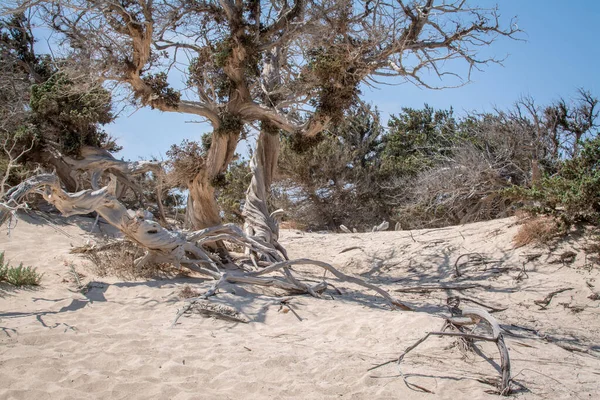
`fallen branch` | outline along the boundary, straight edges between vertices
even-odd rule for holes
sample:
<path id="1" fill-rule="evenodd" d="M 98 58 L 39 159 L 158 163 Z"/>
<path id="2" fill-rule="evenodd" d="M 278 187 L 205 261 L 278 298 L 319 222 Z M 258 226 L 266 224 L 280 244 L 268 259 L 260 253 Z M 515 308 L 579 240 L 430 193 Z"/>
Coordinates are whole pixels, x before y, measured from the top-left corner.
<path id="1" fill-rule="evenodd" d="M 191 306 L 187 308 L 186 313 L 191 313 L 195 312 L 206 316 L 210 316 L 232 321 L 236 322 L 247 323 L 250 321 L 238 311 L 234 308 L 229 306 L 218 304 L 212 303 L 207 300 L 194 301 Z"/>
<path id="2" fill-rule="evenodd" d="M 492 306 L 489 305 L 472 299 L 460 296 L 456 296 L 459 302 L 460 301 L 464 302 L 468 302 L 484 307 L 489 310 L 490 313 L 496 312 L 500 312 L 504 311 L 508 309 L 508 307 L 500 308 Z M 449 297 L 448 302 L 450 302 L 450 298 Z"/>
<path id="3" fill-rule="evenodd" d="M 362 247 L 358 246 L 354 246 L 346 248 L 339 252 L 339 254 L 341 254 L 352 250 L 356 250 L 357 249 L 362 250 Z"/>
<path id="4" fill-rule="evenodd" d="M 572 352 L 584 353 L 596 358 L 600 358 L 600 352 L 597 345 L 589 345 L 574 343 L 572 338 L 567 342 L 563 339 L 555 337 L 531 328 L 511 324 L 507 326 L 503 325 L 502 328 L 510 335 L 517 338 L 538 339 L 555 345 L 565 350 Z M 531 336 L 514 333 L 511 328 L 519 329 L 531 334 Z M 578 341 L 581 339 L 575 338 L 574 341 Z"/>
<path id="5" fill-rule="evenodd" d="M 510 394 L 510 361 L 508 351 L 498 322 L 487 312 L 481 309 L 469 308 L 465 308 L 462 312 L 462 316 L 470 318 L 470 324 L 477 324 L 480 320 L 484 320 L 488 323 L 492 330 L 491 336 L 481 335 L 459 332 L 444 332 L 443 329 L 449 324 L 460 325 L 462 326 L 468 324 L 463 318 L 448 318 L 441 332 L 428 332 L 425 336 L 409 347 L 398 357 L 397 362 L 399 372 L 408 388 L 416 387 L 420 390 L 432 393 L 430 390 L 415 385 L 408 382 L 405 376 L 400 369 L 400 365 L 405 356 L 411 351 L 417 347 L 431 336 L 448 336 L 474 340 L 480 340 L 492 342 L 496 344 L 500 354 L 501 364 L 501 378 L 499 386 L 499 393 L 504 396 Z"/>
<path id="6" fill-rule="evenodd" d="M 314 265 L 332 273 L 339 280 L 356 284 L 374 291 L 388 301 L 392 307 L 410 311 L 408 306 L 393 297 L 386 291 L 361 279 L 342 273 L 329 264 L 308 259 L 288 260 L 284 249 L 277 243 L 277 225 L 274 217 L 269 217 L 269 224 L 258 224 L 258 212 L 265 207 L 249 208 L 256 216 L 251 230 L 255 235 L 249 235 L 233 224 L 216 226 L 193 232 L 169 230 L 147 217 L 142 211 L 134 212 L 128 209 L 115 197 L 116 179 L 113 178 L 108 186 L 95 190 L 86 190 L 75 193 L 69 193 L 64 190 L 58 177 L 52 174 L 45 174 L 30 178 L 7 192 L 5 204 L 19 204 L 27 194 L 34 191 L 39 192 L 65 216 L 85 214 L 95 211 L 112 226 L 120 230 L 127 239 L 137 244 L 145 250 L 143 256 L 134 261 L 137 269 L 148 262 L 169 263 L 179 267 L 184 267 L 222 282 L 239 283 L 276 287 L 297 293 L 308 293 L 317 298 L 328 286 L 325 281 L 311 286 L 296 278 L 289 267 L 298 264 Z M 227 274 L 221 272 L 219 259 L 203 246 L 217 241 L 229 241 L 244 246 L 249 252 L 254 265 L 260 269 L 256 272 L 248 272 L 241 266 Z M 276 271 L 283 272 L 283 279 L 263 276 Z M 4 221 L 7 211 L 0 208 L 0 221 Z M 268 263 L 267 267 L 259 268 L 259 257 Z M 207 293 L 206 298 L 215 293 Z"/>
<path id="7" fill-rule="evenodd" d="M 554 291 L 548 294 L 544 299 L 540 300 L 536 300 L 533 302 L 539 306 L 540 306 L 540 310 L 544 310 L 548 307 L 554 296 L 561 293 L 566 291 L 573 290 L 573 288 L 563 288 Z"/>
<path id="8" fill-rule="evenodd" d="M 295 260 L 289 260 L 276 263 L 259 271 L 250 274 L 256 276 L 263 275 L 288 266 L 300 264 L 309 265 L 314 265 L 322 268 L 332 273 L 337 278 L 342 281 L 350 282 L 372 290 L 376 292 L 386 299 L 391 305 L 403 310 L 411 310 L 411 308 L 394 298 L 390 296 L 388 292 L 374 285 L 368 283 L 358 278 L 347 275 L 339 271 L 329 264 L 319 261 L 307 259 L 299 259 Z"/>
<path id="9" fill-rule="evenodd" d="M 475 265 L 484 264 L 496 263 L 498 261 L 490 260 L 486 260 L 484 256 L 479 253 L 466 253 L 459 256 L 456 260 L 454 265 L 455 273 L 455 277 L 461 277 L 462 275 L 460 268 L 465 265 L 470 263 L 474 263 Z M 466 261 L 459 265 L 459 262 L 463 257 L 467 257 L 467 261 Z"/>
<path id="10" fill-rule="evenodd" d="M 441 285 L 429 285 L 409 287 L 397 288 L 392 291 L 399 292 L 405 292 L 412 293 L 410 292 L 421 293 L 425 293 L 433 291 L 442 290 L 455 290 L 459 291 L 476 288 L 481 288 L 486 289 L 491 286 L 487 286 L 478 284 L 445 284 Z"/>

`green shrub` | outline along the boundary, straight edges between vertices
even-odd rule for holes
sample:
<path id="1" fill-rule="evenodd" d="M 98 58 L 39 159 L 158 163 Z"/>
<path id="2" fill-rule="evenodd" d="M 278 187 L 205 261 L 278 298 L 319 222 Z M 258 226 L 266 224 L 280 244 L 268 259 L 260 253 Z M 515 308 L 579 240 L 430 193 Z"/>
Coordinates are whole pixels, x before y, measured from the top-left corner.
<path id="1" fill-rule="evenodd" d="M 569 223 L 579 221 L 585 221 L 596 225 L 600 224 L 600 137 L 583 142 L 582 151 L 575 157 L 561 162 L 557 173 L 551 176 L 545 176 L 534 188 L 513 188 L 507 193 L 521 198 L 536 201 L 539 205 L 535 211 L 547 214 L 554 214 Z"/>
<path id="2" fill-rule="evenodd" d="M 38 274 L 36 268 L 28 267 L 24 267 L 22 263 L 17 267 L 10 266 L 9 264 L 4 262 L 4 252 L 0 252 L 0 282 L 4 281 L 14 286 L 20 287 L 21 286 L 36 286 L 40 284 L 43 274 Z"/>

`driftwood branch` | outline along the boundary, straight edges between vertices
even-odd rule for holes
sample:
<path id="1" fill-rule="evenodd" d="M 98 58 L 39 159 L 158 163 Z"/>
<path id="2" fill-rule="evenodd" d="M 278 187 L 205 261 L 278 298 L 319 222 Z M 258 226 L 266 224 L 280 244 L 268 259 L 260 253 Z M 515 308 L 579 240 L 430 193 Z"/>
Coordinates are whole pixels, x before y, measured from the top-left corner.
<path id="1" fill-rule="evenodd" d="M 135 212 L 128 210 L 115 196 L 115 178 L 108 186 L 95 190 L 86 190 L 75 193 L 69 193 L 62 189 L 59 178 L 52 174 L 46 174 L 30 178 L 7 192 L 4 203 L 19 204 L 27 194 L 33 192 L 41 192 L 44 198 L 66 216 L 96 212 L 110 224 L 121 231 L 126 238 L 146 249 L 146 253 L 135 261 L 137 268 L 147 262 L 168 263 L 186 268 L 217 280 L 213 290 L 208 291 L 205 297 L 213 296 L 220 283 L 224 282 L 276 287 L 297 293 L 307 293 L 317 297 L 328 287 L 326 282 L 310 285 L 300 281 L 291 270 L 289 266 L 301 264 L 317 266 L 331 273 L 339 280 L 352 283 L 373 290 L 389 302 L 392 307 L 410 311 L 408 306 L 393 297 L 386 291 L 359 278 L 344 274 L 329 264 L 309 259 L 285 260 L 285 250 L 274 240 L 270 242 L 262 235 L 248 235 L 234 225 L 222 225 L 191 232 L 166 229 L 156 222 L 147 218 L 143 212 Z M 269 265 L 255 272 L 248 272 L 241 268 L 225 273 L 221 271 L 220 260 L 202 246 L 220 240 L 234 242 L 247 248 L 250 252 L 266 259 Z M 0 207 L 0 221 L 5 220 L 4 215 L 10 211 Z M 274 272 L 281 272 L 283 277 L 265 276 Z"/>
<path id="2" fill-rule="evenodd" d="M 543 299 L 539 300 L 535 300 L 534 303 L 539 306 L 540 306 L 540 310 L 545 310 L 549 305 L 552 300 L 556 295 L 566 291 L 573 290 L 573 288 L 563 288 L 554 291 L 550 293 Z"/>
<path id="3" fill-rule="evenodd" d="M 509 394 L 511 390 L 510 385 L 511 380 L 510 371 L 510 360 L 508 351 L 504 341 L 501 329 L 496 319 L 487 312 L 481 309 L 471 308 L 464 308 L 461 315 L 469 319 L 461 318 L 448 318 L 441 331 L 437 332 L 430 332 L 409 347 L 398 357 L 397 362 L 399 371 L 404 381 L 409 388 L 415 388 L 430 393 L 434 393 L 429 390 L 413 384 L 409 383 L 400 369 L 401 362 L 407 354 L 432 336 L 446 336 L 457 337 L 467 339 L 494 342 L 499 350 L 501 362 L 501 378 L 499 386 L 499 393 L 505 396 Z M 482 335 L 460 332 L 445 332 L 444 329 L 449 324 L 461 326 L 472 324 L 476 324 L 481 320 L 486 321 L 491 328 L 491 335 Z M 387 362 L 373 368 L 390 363 L 391 362 Z"/>

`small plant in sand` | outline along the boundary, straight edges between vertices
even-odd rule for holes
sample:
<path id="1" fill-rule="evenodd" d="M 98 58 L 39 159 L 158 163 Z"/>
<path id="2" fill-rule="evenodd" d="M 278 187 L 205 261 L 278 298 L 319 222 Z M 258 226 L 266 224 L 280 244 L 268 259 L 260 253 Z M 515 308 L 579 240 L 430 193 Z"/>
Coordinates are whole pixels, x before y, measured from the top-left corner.
<path id="1" fill-rule="evenodd" d="M 203 294 L 188 285 L 184 285 L 180 290 L 177 296 L 181 299 L 186 299 L 198 297 L 202 295 Z"/>
<path id="2" fill-rule="evenodd" d="M 29 267 L 24 267 L 22 262 L 18 267 L 10 266 L 4 259 L 4 252 L 0 252 L 0 282 L 6 282 L 14 286 L 20 287 L 21 286 L 36 286 L 40 284 L 43 274 L 37 273 L 36 268 Z"/>

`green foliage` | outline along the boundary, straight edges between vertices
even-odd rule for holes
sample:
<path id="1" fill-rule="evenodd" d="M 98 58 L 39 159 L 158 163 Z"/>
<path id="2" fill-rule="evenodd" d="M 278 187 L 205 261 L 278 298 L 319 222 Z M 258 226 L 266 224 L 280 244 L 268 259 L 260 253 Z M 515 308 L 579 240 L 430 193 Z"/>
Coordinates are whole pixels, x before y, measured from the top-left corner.
<path id="1" fill-rule="evenodd" d="M 0 282 L 6 282 L 14 286 L 20 287 L 23 286 L 36 286 L 40 284 L 43 274 L 38 274 L 36 268 L 28 267 L 23 267 L 22 263 L 17 267 L 11 266 L 7 263 L 5 263 L 5 252 L 0 252 Z"/>
<path id="2" fill-rule="evenodd" d="M 228 113 L 224 113 L 221 117 L 221 122 L 219 128 L 214 132 L 217 134 L 223 134 L 241 131 L 244 126 L 244 122 L 240 118 L 233 114 Z"/>
<path id="3" fill-rule="evenodd" d="M 21 14 L 8 20 L 0 21 L 0 49 L 3 55 L 0 67 L 2 71 L 1 81 L 11 85 L 0 85 L 0 117 L 5 121 L 9 115 L 12 119 L 3 133 L 15 144 L 13 151 L 17 154 L 35 144 L 27 156 L 19 161 L 24 165 L 30 160 L 40 161 L 39 153 L 47 145 L 56 148 L 64 154 L 77 155 L 81 146 L 87 145 L 105 148 L 112 151 L 120 150 L 116 143 L 99 126 L 112 122 L 115 118 L 111 111 L 111 94 L 98 83 L 71 78 L 66 72 L 60 72 L 49 55 L 35 55 L 33 43 L 35 42 L 28 20 Z M 18 86 L 18 92 L 9 90 Z M 69 60 L 58 60 L 64 64 Z"/>
<path id="4" fill-rule="evenodd" d="M 345 111 L 358 99 L 360 92 L 358 87 L 360 82 L 357 67 L 351 50 L 351 46 L 347 43 L 338 42 L 330 46 L 317 48 L 309 50 L 309 58 L 308 69 L 318 84 L 316 88 L 316 96 L 312 103 L 319 112 L 329 116 L 334 124 L 340 123 Z"/>
<path id="5" fill-rule="evenodd" d="M 37 131 L 42 132 L 44 139 L 57 142 L 64 153 L 69 154 L 77 154 L 80 148 L 85 145 L 108 148 L 113 151 L 119 150 L 115 143 L 111 140 L 106 132 L 100 130 L 98 126 L 112 122 L 115 118 L 111 111 L 111 94 L 99 85 L 80 87 L 64 73 L 56 73 L 42 83 L 32 86 L 30 104 L 32 114 L 32 119 Z"/>
<path id="6" fill-rule="evenodd" d="M 347 224 L 359 228 L 370 227 L 374 220 L 388 217 L 391 208 L 385 206 L 389 191 L 381 187 L 384 178 L 380 173 L 380 156 L 383 140 L 383 130 L 378 121 L 377 112 L 367 108 L 353 107 L 346 115 L 342 123 L 309 142 L 297 140 L 295 136 L 283 140 L 279 163 L 279 169 L 281 178 L 274 188 L 274 206 L 284 208 L 291 219 L 313 229 L 336 229 L 341 224 Z"/>
<path id="7" fill-rule="evenodd" d="M 248 161 L 238 159 L 231 163 L 223 177 L 222 181 L 217 188 L 217 202 L 221 210 L 224 222 L 244 223 L 244 219 L 241 213 L 246 191 L 250 183 L 252 177 Z"/>
<path id="8" fill-rule="evenodd" d="M 455 149 L 463 140 L 463 134 L 453 116 L 452 110 L 435 110 L 427 105 L 422 109 L 403 108 L 397 116 L 392 116 L 388 124 L 389 132 L 385 132 L 379 124 L 377 111 L 353 105 L 346 113 L 342 122 L 329 132 L 308 141 L 300 140 L 293 136 L 285 141 L 280 159 L 280 169 L 287 179 L 281 182 L 280 192 L 293 194 L 284 197 L 278 206 L 291 211 L 292 218 L 312 228 L 319 229 L 325 228 L 336 229 L 342 224 L 359 229 L 368 229 L 384 220 L 405 220 L 407 216 L 398 217 L 396 211 L 400 205 L 405 204 L 414 189 L 411 185 L 417 174 L 424 172 L 452 156 Z M 423 205 L 412 208 L 411 213 L 421 212 L 427 208 Z"/>
<path id="9" fill-rule="evenodd" d="M 143 81 L 151 88 L 153 94 L 163 101 L 167 106 L 176 107 L 180 103 L 181 94 L 177 91 L 170 87 L 167 81 L 167 74 L 163 72 L 153 74 L 148 74 L 142 77 Z"/>
<path id="10" fill-rule="evenodd" d="M 205 87 L 210 81 L 210 86 L 214 91 L 219 102 L 227 102 L 231 93 L 235 88 L 235 83 L 225 72 L 225 68 L 236 68 L 235 64 L 240 62 L 233 57 L 234 53 L 234 48 L 239 45 L 243 46 L 244 59 L 241 66 L 243 69 L 245 79 L 249 82 L 257 80 L 260 75 L 260 69 L 259 67 L 262 56 L 256 42 L 256 34 L 241 33 L 235 39 L 230 36 L 224 39 L 213 42 L 212 45 L 205 47 L 192 59 L 188 68 L 188 84 L 200 87 Z"/>
<path id="11" fill-rule="evenodd" d="M 557 215 L 567 222 L 573 222 L 581 220 L 600 225 L 600 135 L 595 138 L 582 142 L 582 149 L 578 156 L 565 160 L 560 163 L 556 174 L 544 176 L 542 180 L 532 188 L 512 187 L 507 193 L 518 198 L 537 201 L 540 206 L 538 211 Z"/>
<path id="12" fill-rule="evenodd" d="M 404 176 L 413 176 L 417 173 L 431 167 L 437 163 L 451 156 L 453 149 L 460 140 L 457 129 L 457 124 L 453 116 L 453 110 L 435 110 L 427 105 L 422 109 L 402 108 L 401 113 L 396 116 L 392 115 L 388 123 L 389 133 L 385 138 L 385 148 L 381 154 L 382 162 L 382 168 L 386 173 Z"/>

